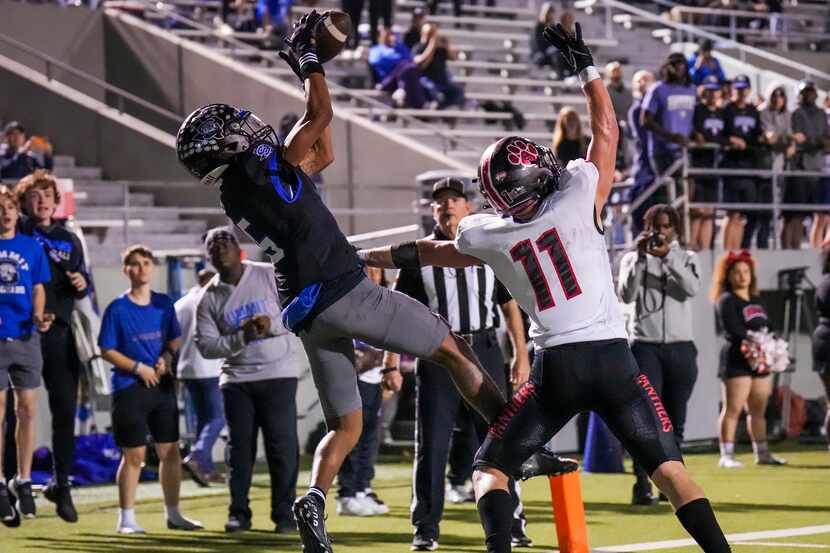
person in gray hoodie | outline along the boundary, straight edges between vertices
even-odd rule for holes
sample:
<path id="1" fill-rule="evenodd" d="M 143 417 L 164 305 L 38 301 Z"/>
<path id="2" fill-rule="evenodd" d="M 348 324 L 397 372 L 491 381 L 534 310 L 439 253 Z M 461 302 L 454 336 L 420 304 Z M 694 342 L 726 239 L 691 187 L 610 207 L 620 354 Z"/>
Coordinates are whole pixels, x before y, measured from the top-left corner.
<path id="1" fill-rule="evenodd" d="M 242 260 L 240 247 L 231 229 L 220 227 L 209 230 L 205 237 L 205 246 L 210 260 L 218 273 L 206 286 L 197 310 L 196 343 L 201 354 L 207 359 L 225 358 L 219 383 L 222 392 L 229 435 L 227 454 L 227 469 L 231 500 L 225 532 L 250 530 L 252 513 L 249 504 L 249 495 L 256 453 L 257 433 L 262 430 L 271 484 L 271 517 L 277 533 L 296 532 L 296 524 L 292 512 L 298 473 L 299 452 L 295 396 L 300 368 L 307 363 L 300 341 L 283 326 L 273 267 L 269 264 Z"/>
<path id="2" fill-rule="evenodd" d="M 679 233 L 680 218 L 676 210 L 667 204 L 657 204 L 648 209 L 644 216 L 644 230 L 636 242 L 636 249 L 625 254 L 621 262 L 618 284 L 618 294 L 624 303 L 635 302 L 632 351 L 642 373 L 648 378 L 660 397 L 672 423 L 678 445 L 682 442 L 688 402 L 697 378 L 698 370 L 696 361 L 697 351 L 693 341 L 691 298 L 697 294 L 700 284 L 697 255 L 683 247 Z M 632 505 L 653 504 L 651 484 L 644 470 L 635 464 L 636 481 L 632 494 Z"/>

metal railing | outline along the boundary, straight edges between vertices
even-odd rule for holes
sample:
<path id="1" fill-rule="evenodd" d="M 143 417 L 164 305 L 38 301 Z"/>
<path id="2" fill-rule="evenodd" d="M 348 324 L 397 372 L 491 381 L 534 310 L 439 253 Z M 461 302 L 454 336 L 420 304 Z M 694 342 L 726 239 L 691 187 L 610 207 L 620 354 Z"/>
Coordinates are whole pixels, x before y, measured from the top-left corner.
<path id="1" fill-rule="evenodd" d="M 606 21 L 612 21 L 614 13 L 624 13 L 639 17 L 653 24 L 671 29 L 674 36 L 674 42 L 697 42 L 704 37 L 721 44 L 725 47 L 737 50 L 740 61 L 747 63 L 748 56 L 755 56 L 764 60 L 770 64 L 782 69 L 784 74 L 794 71 L 806 78 L 819 79 L 830 83 L 830 74 L 771 52 L 727 39 L 717 34 L 703 30 L 689 24 L 667 20 L 655 13 L 628 4 L 617 0 L 580 0 L 577 4 L 581 8 L 602 9 L 606 10 Z M 769 66 L 769 70 L 777 70 Z"/>
<path id="2" fill-rule="evenodd" d="M 127 101 L 137 105 L 179 125 L 182 119 L 180 115 L 157 106 L 125 90 L 110 84 L 90 74 L 75 68 L 49 55 L 39 51 L 0 32 L 0 42 L 7 45 L 28 55 L 36 58 L 45 64 L 45 68 L 42 74 L 50 81 L 56 81 L 61 82 L 59 78 L 61 72 L 71 75 L 115 97 L 115 109 L 121 114 L 127 113 Z"/>

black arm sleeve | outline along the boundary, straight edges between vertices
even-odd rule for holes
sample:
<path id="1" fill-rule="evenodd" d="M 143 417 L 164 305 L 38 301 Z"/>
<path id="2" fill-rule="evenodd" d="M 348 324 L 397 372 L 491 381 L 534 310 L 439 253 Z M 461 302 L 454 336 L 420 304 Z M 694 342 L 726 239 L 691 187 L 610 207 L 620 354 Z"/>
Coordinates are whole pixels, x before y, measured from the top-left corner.
<path id="1" fill-rule="evenodd" d="M 393 287 L 393 290 L 403 293 L 428 306 L 429 302 L 424 285 L 420 269 L 401 269 Z"/>
<path id="2" fill-rule="evenodd" d="M 726 293 L 721 296 L 718 303 L 718 314 L 727 339 L 731 341 L 739 341 L 746 337 L 747 333 L 747 327 L 742 312 L 739 300 L 732 293 Z"/>
<path id="3" fill-rule="evenodd" d="M 514 299 L 505 286 L 498 280 L 496 280 L 495 283 L 496 288 L 495 293 L 497 303 L 501 306 Z"/>
<path id="4" fill-rule="evenodd" d="M 76 299 L 83 299 L 89 293 L 90 285 L 90 278 L 87 273 L 83 249 L 80 239 L 75 234 L 70 232 L 72 247 L 72 255 L 70 258 L 71 271 L 81 273 L 87 282 L 87 288 L 82 291 L 75 291 L 75 295 Z"/>

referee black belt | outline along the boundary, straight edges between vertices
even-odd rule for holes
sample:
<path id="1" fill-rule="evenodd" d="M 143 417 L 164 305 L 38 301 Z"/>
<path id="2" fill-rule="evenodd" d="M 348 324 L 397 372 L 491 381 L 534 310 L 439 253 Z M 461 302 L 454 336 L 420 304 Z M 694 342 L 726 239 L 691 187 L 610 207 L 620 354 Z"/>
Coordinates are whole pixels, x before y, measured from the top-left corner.
<path id="1" fill-rule="evenodd" d="M 473 346 L 475 343 L 485 339 L 497 340 L 495 328 L 489 328 L 467 333 L 456 332 L 456 334 L 462 338 L 468 345 Z"/>

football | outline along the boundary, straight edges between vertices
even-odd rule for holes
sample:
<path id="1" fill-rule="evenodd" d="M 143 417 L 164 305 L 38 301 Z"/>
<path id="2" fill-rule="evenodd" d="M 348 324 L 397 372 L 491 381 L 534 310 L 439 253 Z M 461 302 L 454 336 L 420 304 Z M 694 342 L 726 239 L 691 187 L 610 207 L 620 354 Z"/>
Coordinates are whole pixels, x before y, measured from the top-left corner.
<path id="1" fill-rule="evenodd" d="M 348 38 L 352 31 L 352 23 L 349 15 L 341 11 L 331 10 L 322 16 L 316 28 L 316 43 L 318 59 L 320 63 L 324 63 L 336 57 L 343 49 Z"/>

